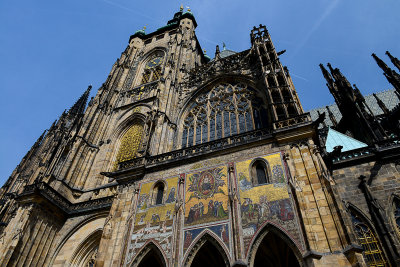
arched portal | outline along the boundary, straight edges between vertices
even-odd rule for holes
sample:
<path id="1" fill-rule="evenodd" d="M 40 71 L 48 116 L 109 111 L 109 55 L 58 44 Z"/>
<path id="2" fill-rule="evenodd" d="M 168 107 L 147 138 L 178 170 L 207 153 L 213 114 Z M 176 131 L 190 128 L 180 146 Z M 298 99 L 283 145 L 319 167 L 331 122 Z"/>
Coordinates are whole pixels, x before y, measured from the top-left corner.
<path id="1" fill-rule="evenodd" d="M 206 241 L 197 252 L 192 262 L 191 267 L 195 267 L 212 266 L 218 267 L 227 266 L 225 262 L 224 258 L 216 247 L 210 241 Z"/>
<path id="2" fill-rule="evenodd" d="M 138 267 L 162 267 L 166 266 L 162 258 L 159 254 L 155 249 L 151 249 L 144 257 L 140 263 L 139 263 Z"/>
<path id="3" fill-rule="evenodd" d="M 219 242 L 213 237 L 211 233 L 207 232 L 196 242 L 192 249 L 188 255 L 183 266 L 194 267 L 211 266 L 220 267 L 231 266 L 227 255 Z"/>
<path id="4" fill-rule="evenodd" d="M 269 266 L 274 267 L 300 267 L 300 265 L 295 254 L 291 248 L 278 236 L 274 233 L 269 232 L 263 239 L 260 244 L 256 253 L 253 266 L 256 267 L 262 266 L 265 267 Z"/>
<path id="5" fill-rule="evenodd" d="M 249 253 L 249 266 L 256 267 L 299 267 L 303 266 L 301 254 L 294 242 L 282 231 L 278 228 L 272 225 L 268 224 L 259 234 L 251 246 L 251 249 Z"/>
<path id="6" fill-rule="evenodd" d="M 165 259 L 162 253 L 158 247 L 153 243 L 149 243 L 137 256 L 136 259 L 132 262 L 131 266 L 144 267 L 163 267 L 167 266 Z"/>

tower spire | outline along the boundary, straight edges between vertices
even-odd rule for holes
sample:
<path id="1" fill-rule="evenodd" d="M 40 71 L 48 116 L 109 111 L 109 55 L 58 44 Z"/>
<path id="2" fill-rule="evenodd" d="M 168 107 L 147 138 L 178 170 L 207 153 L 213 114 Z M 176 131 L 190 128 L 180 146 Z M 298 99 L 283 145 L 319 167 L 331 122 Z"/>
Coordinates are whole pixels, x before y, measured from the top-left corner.
<path id="1" fill-rule="evenodd" d="M 385 114 L 389 114 L 390 113 L 389 110 L 381 99 L 374 93 L 373 94 L 374 98 L 376 99 L 379 106 Z"/>
<path id="2" fill-rule="evenodd" d="M 89 94 L 92 87 L 92 85 L 89 85 L 85 92 L 81 95 L 81 96 L 70 109 L 68 112 L 68 114 L 73 115 L 83 114 L 83 113 L 85 109 Z"/>
<path id="3" fill-rule="evenodd" d="M 400 60 L 397 58 L 392 56 L 389 51 L 385 51 L 387 52 L 385 53 L 390 59 L 393 64 L 394 65 L 396 66 L 399 71 L 400 71 Z"/>
<path id="4" fill-rule="evenodd" d="M 399 93 L 400 91 L 400 75 L 396 72 L 390 68 L 378 57 L 373 52 L 372 56 L 375 60 L 380 68 L 384 71 L 384 75 L 386 78 L 393 86 Z"/>

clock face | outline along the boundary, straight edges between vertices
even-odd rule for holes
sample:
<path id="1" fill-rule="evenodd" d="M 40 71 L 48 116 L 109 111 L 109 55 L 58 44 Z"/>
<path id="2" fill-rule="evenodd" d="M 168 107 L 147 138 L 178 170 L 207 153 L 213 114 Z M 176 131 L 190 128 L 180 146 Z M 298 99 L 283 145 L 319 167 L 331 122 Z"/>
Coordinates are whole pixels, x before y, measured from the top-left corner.
<path id="1" fill-rule="evenodd" d="M 158 57 L 154 58 L 147 63 L 146 65 L 146 69 L 154 68 L 155 67 L 161 64 L 162 60 L 162 57 Z"/>

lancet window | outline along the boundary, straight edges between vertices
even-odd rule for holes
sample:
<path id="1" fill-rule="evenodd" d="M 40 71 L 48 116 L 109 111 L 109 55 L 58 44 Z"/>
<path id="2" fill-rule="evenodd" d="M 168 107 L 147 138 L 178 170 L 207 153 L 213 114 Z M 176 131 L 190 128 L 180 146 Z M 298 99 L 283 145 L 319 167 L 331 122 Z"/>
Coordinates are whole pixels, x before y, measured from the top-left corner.
<path id="1" fill-rule="evenodd" d="M 164 188 L 164 184 L 161 182 L 160 182 L 156 184 L 154 188 L 154 202 L 153 200 L 154 205 L 158 205 L 163 204 Z"/>
<path id="2" fill-rule="evenodd" d="M 270 183 L 270 180 L 268 168 L 267 164 L 262 160 L 257 160 L 252 164 L 251 168 L 251 172 L 252 182 L 254 186 L 256 185 L 260 185 Z"/>
<path id="3" fill-rule="evenodd" d="M 256 90 L 243 83 L 221 83 L 214 87 L 209 92 L 200 95 L 196 98 L 186 114 L 184 121 L 182 137 L 182 147 L 190 146 L 207 142 L 260 128 L 266 127 L 267 115 L 266 110 L 260 97 L 256 94 Z"/>
<path id="4" fill-rule="evenodd" d="M 139 123 L 135 123 L 125 132 L 121 139 L 121 141 L 118 153 L 116 159 L 117 163 L 123 162 L 135 158 L 139 147 L 141 143 L 143 132 L 143 125 Z"/>
<path id="5" fill-rule="evenodd" d="M 381 248 L 381 246 L 373 231 L 363 220 L 360 216 L 353 211 L 350 212 L 355 233 L 361 246 L 362 246 L 364 250 L 363 255 L 364 253 L 364 258 L 368 266 L 387 266 L 384 254 Z"/>
<path id="6" fill-rule="evenodd" d="M 144 70 L 141 81 L 141 84 L 152 82 L 160 79 L 161 75 L 161 67 L 163 60 L 163 55 L 159 53 L 157 53 L 152 56 L 150 60 L 148 60 L 144 67 Z"/>

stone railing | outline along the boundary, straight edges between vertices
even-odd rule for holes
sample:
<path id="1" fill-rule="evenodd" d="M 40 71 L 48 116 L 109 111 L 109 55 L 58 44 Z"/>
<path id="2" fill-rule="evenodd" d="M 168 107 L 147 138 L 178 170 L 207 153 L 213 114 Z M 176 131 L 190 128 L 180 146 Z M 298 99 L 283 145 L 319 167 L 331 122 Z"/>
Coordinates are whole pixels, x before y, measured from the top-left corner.
<path id="1" fill-rule="evenodd" d="M 206 154 L 236 146 L 242 145 L 247 143 L 272 137 L 271 131 L 267 129 L 259 129 L 256 130 L 240 134 L 224 138 L 193 146 L 185 148 L 154 156 L 144 157 L 137 158 L 119 163 L 118 170 L 140 167 L 141 166 L 156 165 L 162 163 L 181 160 L 201 155 Z"/>
<path id="2" fill-rule="evenodd" d="M 285 128 L 292 126 L 298 125 L 304 123 L 310 122 L 312 121 L 311 117 L 309 113 L 303 113 L 305 114 L 298 115 L 298 116 L 283 120 L 278 121 L 273 123 L 273 129 L 276 130 L 282 129 Z"/>
<path id="3" fill-rule="evenodd" d="M 156 89 L 159 81 L 158 80 L 152 82 L 140 85 L 128 91 L 126 91 L 126 96 L 131 98 L 133 101 L 137 101 L 151 97 L 151 92 Z"/>
<path id="4" fill-rule="evenodd" d="M 340 153 L 340 155 L 332 159 L 334 163 L 342 161 L 360 157 L 360 156 L 364 156 L 369 155 L 373 153 L 373 149 L 369 147 L 364 147 L 366 148 L 362 148 L 348 151 Z"/>

